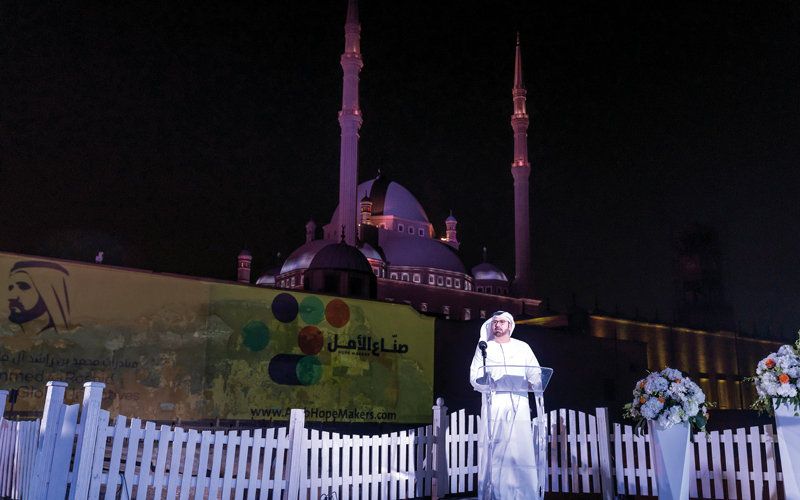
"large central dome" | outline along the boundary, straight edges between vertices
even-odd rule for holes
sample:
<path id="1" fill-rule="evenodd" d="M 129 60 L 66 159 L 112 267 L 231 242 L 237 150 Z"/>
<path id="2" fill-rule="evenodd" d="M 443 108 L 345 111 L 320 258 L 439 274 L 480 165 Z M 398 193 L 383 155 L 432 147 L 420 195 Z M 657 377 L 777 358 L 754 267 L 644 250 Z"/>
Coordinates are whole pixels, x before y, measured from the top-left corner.
<path id="1" fill-rule="evenodd" d="M 399 217 L 407 220 L 429 224 L 429 220 L 424 210 L 413 194 L 400 184 L 390 181 L 380 174 L 377 178 L 358 184 L 357 195 L 359 199 L 368 196 L 372 202 L 372 216 L 390 216 Z M 339 220 L 339 207 L 338 205 L 330 222 L 335 223 Z M 358 221 L 360 208 L 356 207 L 356 216 Z"/>

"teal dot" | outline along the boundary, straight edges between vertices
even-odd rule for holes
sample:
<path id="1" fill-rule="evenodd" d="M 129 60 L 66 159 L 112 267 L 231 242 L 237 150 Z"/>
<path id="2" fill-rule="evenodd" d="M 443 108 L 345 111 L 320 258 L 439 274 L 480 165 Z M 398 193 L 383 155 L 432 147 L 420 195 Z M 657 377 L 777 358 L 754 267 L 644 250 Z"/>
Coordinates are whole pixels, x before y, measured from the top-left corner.
<path id="1" fill-rule="evenodd" d="M 325 309 L 321 300 L 315 296 L 309 296 L 302 300 L 299 306 L 299 313 L 301 318 L 306 324 L 315 325 L 321 322 L 324 317 Z"/>
<path id="2" fill-rule="evenodd" d="M 311 356 L 305 356 L 297 362 L 296 373 L 298 379 L 301 384 L 306 386 L 315 384 L 321 380 L 322 376 L 322 365 L 318 358 Z"/>
<path id="3" fill-rule="evenodd" d="M 261 321 L 255 321 L 255 320 L 247 323 L 243 328 L 241 334 L 243 343 L 250 351 L 259 351 L 264 349 L 268 345 L 270 337 L 269 328 Z"/>

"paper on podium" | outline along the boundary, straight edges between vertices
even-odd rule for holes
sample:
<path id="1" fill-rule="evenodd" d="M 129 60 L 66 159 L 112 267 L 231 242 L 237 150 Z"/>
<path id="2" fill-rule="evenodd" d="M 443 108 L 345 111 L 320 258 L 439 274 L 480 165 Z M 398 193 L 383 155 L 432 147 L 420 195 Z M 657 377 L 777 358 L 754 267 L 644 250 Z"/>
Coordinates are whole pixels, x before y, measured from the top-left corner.
<path id="1" fill-rule="evenodd" d="M 543 393 L 552 375 L 553 370 L 547 367 L 520 365 L 487 365 L 481 368 L 481 376 L 477 380 L 476 391 L 483 392 L 526 392 Z"/>

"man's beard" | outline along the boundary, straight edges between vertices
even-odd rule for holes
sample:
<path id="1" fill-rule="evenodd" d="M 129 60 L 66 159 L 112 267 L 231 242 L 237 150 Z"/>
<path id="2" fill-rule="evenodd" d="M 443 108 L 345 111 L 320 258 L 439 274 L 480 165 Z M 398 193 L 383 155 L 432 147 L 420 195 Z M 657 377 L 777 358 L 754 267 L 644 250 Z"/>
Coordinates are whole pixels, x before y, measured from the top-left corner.
<path id="1" fill-rule="evenodd" d="M 37 303 L 32 309 L 25 309 L 21 302 L 15 299 L 9 299 L 9 320 L 14 323 L 22 325 L 23 324 L 38 318 L 44 314 L 48 313 L 47 308 L 42 298 L 40 296 Z"/>

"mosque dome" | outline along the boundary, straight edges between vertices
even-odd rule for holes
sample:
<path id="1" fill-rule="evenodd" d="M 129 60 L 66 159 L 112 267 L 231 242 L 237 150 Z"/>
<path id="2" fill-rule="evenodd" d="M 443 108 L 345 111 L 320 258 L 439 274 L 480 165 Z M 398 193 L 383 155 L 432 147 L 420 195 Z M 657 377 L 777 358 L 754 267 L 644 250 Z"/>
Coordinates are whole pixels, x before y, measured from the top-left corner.
<path id="1" fill-rule="evenodd" d="M 309 269 L 331 269 L 357 271 L 372 274 L 372 268 L 363 253 L 358 249 L 343 242 L 328 245 L 318 251 L 308 266 Z"/>
<path id="2" fill-rule="evenodd" d="M 256 285 L 274 286 L 276 282 L 275 276 L 272 272 L 268 272 L 257 278 Z"/>
<path id="3" fill-rule="evenodd" d="M 396 266 L 428 267 L 466 274 L 466 268 L 452 247 L 434 239 L 424 238 L 410 238 L 398 232 L 381 230 L 381 245 L 389 265 Z"/>
<path id="4" fill-rule="evenodd" d="M 291 253 L 283 265 L 280 272 L 282 274 L 298 269 L 307 269 L 315 256 L 320 250 L 329 245 L 338 243 L 332 240 L 321 239 L 319 240 L 313 240 L 304 244 Z"/>
<path id="5" fill-rule="evenodd" d="M 472 273 L 471 273 L 476 281 L 495 280 L 508 282 L 508 279 L 504 273 L 497 267 L 487 262 L 484 262 L 472 268 Z"/>
<path id="6" fill-rule="evenodd" d="M 368 243 L 363 243 L 357 248 L 367 259 L 371 259 L 380 261 L 384 260 L 381 254 L 372 246 Z"/>
<path id="7" fill-rule="evenodd" d="M 338 244 L 338 242 L 326 239 L 318 239 L 306 243 L 291 253 L 280 269 L 279 275 L 285 273 L 299 269 L 306 269 L 310 267 L 312 262 L 321 250 L 329 246 Z M 370 245 L 365 242 L 362 246 L 356 249 L 366 258 L 382 261 L 384 260 L 380 253 Z"/>
<path id="8" fill-rule="evenodd" d="M 380 174 L 377 178 L 359 184 L 357 190 L 358 194 L 368 198 L 372 203 L 371 216 L 393 216 L 419 222 L 430 223 L 426 213 L 421 205 L 411 192 L 401 185 L 388 179 Z M 339 221 L 339 207 L 337 206 L 331 221 Z M 356 217 L 360 218 L 360 207 L 357 207 Z"/>

